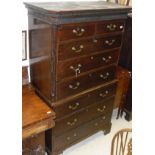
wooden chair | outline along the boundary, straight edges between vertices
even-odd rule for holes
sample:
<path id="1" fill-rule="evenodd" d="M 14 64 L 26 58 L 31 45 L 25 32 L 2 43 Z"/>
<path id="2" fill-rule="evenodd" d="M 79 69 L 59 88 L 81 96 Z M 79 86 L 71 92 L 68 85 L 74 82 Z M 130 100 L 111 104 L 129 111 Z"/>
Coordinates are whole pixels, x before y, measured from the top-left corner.
<path id="1" fill-rule="evenodd" d="M 132 155 L 132 129 L 126 128 L 128 129 L 123 129 L 117 132 L 114 136 L 112 140 L 111 147 L 111 155 Z"/>
<path id="2" fill-rule="evenodd" d="M 132 79 L 131 78 L 131 72 L 128 70 L 120 66 L 118 66 L 117 69 L 117 74 L 116 74 L 118 81 L 116 95 L 114 104 L 114 108 L 117 108 L 118 106 L 117 120 L 120 117 L 122 117 L 124 111 L 126 114 L 125 108 L 126 110 L 125 106 L 127 94 L 129 89 L 129 85 L 130 85 Z"/>
<path id="3" fill-rule="evenodd" d="M 128 6 L 130 4 L 130 0 L 114 0 L 115 3 Z M 113 0 L 107 0 L 107 2 L 111 2 Z"/>

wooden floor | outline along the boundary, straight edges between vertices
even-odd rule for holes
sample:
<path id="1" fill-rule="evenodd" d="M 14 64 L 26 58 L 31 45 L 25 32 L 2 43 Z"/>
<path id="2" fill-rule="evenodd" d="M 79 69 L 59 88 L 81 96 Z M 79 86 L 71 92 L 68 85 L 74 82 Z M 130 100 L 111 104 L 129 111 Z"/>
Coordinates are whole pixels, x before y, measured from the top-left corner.
<path id="1" fill-rule="evenodd" d="M 113 111 L 112 124 L 112 128 L 111 133 L 105 136 L 104 136 L 102 132 L 99 132 L 92 136 L 77 144 L 71 147 L 64 151 L 62 155 L 110 155 L 111 143 L 111 141 L 115 133 L 119 130 L 123 128 L 132 128 L 132 121 L 128 122 L 125 119 L 121 118 L 117 120 L 116 121 L 116 117 L 117 111 L 115 110 Z"/>

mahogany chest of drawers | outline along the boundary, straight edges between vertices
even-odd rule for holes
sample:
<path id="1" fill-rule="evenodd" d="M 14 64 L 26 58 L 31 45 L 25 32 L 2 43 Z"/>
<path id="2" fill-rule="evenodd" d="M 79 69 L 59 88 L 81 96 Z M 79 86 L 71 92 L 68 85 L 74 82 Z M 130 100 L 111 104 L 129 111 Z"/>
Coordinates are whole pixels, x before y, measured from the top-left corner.
<path id="1" fill-rule="evenodd" d="M 46 145 L 52 153 L 52 155 L 56 155 L 62 152 L 66 148 L 91 135 L 98 131 L 103 130 L 105 134 L 111 131 L 111 118 L 117 82 L 116 77 L 116 68 L 122 43 L 122 37 L 125 27 L 125 22 L 128 12 L 131 8 L 101 1 L 99 2 L 61 2 L 39 3 L 24 3 L 28 9 L 29 29 L 30 63 L 30 67 L 31 81 L 37 93 L 53 108 L 56 113 L 56 123 L 54 128 L 46 133 Z"/>

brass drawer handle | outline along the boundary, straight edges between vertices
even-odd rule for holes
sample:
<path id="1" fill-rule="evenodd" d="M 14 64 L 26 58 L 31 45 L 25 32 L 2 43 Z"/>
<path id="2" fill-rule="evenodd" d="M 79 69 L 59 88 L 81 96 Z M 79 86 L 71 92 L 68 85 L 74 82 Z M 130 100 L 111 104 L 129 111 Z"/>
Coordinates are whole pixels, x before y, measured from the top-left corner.
<path id="1" fill-rule="evenodd" d="M 99 41 L 96 39 L 94 39 L 93 42 L 96 43 Z"/>
<path id="2" fill-rule="evenodd" d="M 76 82 L 76 85 L 74 86 L 70 84 L 69 87 L 70 89 L 74 89 L 75 90 L 76 88 L 77 90 L 80 85 L 80 82 Z"/>
<path id="3" fill-rule="evenodd" d="M 104 116 L 103 115 L 102 120 L 105 120 L 107 118 Z"/>
<path id="4" fill-rule="evenodd" d="M 83 52 L 82 51 L 84 47 L 85 46 L 81 45 L 80 44 L 79 49 L 76 49 L 76 47 L 72 47 L 72 51 L 76 52 L 77 53 Z"/>
<path id="5" fill-rule="evenodd" d="M 75 30 L 74 28 L 72 32 L 77 36 L 82 36 L 84 34 L 85 30 L 86 29 L 82 28 L 77 27 Z"/>
<path id="6" fill-rule="evenodd" d="M 80 104 L 79 103 L 78 101 L 77 104 L 76 102 L 74 106 L 70 105 L 69 106 L 68 108 L 72 110 L 76 110 Z"/>
<path id="7" fill-rule="evenodd" d="M 81 71 L 80 72 L 80 68 L 83 66 L 80 64 L 78 64 L 77 67 L 71 66 L 70 65 L 70 69 L 74 71 L 77 78 L 78 73 L 79 75 Z"/>
<path id="8" fill-rule="evenodd" d="M 98 126 L 99 124 L 97 122 L 93 125 L 95 126 Z"/>
<path id="9" fill-rule="evenodd" d="M 106 89 L 105 93 L 100 93 L 99 96 L 103 98 L 107 96 L 109 93 L 108 89 L 107 91 Z"/>
<path id="10" fill-rule="evenodd" d="M 71 140 L 71 137 L 69 137 L 65 138 L 69 141 Z M 73 137 L 76 137 L 78 135 L 75 133 L 74 132 Z"/>
<path id="11" fill-rule="evenodd" d="M 72 121 L 74 122 L 67 122 L 67 125 L 72 126 L 74 126 L 76 124 L 77 120 L 76 118 Z"/>
<path id="12" fill-rule="evenodd" d="M 122 25 L 120 25 L 120 29 L 123 29 L 125 27 Z"/>
<path id="13" fill-rule="evenodd" d="M 108 58 L 102 57 L 102 60 L 106 62 L 106 63 L 110 61 L 111 61 L 112 57 L 113 56 L 108 56 Z"/>
<path id="14" fill-rule="evenodd" d="M 104 80 L 108 78 L 110 74 L 107 72 L 105 76 L 102 74 L 100 74 L 100 78 L 104 79 Z"/>
<path id="15" fill-rule="evenodd" d="M 109 24 L 108 26 L 107 24 L 107 29 L 111 30 L 109 31 L 114 31 L 115 30 L 117 26 L 114 24 Z"/>
<path id="16" fill-rule="evenodd" d="M 111 40 L 111 42 L 108 40 L 105 41 L 105 44 L 110 45 L 108 46 L 114 45 L 112 44 L 116 41 L 114 40 L 115 39 Z"/>
<path id="17" fill-rule="evenodd" d="M 106 106 L 103 106 L 101 110 L 101 108 L 97 108 L 97 111 L 100 112 L 104 112 L 104 111 L 106 108 Z"/>

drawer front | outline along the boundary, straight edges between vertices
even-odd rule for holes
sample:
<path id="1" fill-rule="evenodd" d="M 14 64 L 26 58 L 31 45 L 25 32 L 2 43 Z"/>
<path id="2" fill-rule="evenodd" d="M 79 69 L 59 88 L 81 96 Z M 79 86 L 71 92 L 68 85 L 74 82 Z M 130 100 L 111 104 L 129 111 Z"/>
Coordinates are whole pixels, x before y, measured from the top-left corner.
<path id="1" fill-rule="evenodd" d="M 79 23 L 77 24 L 71 24 L 61 25 L 58 30 L 58 39 L 61 41 L 63 41 L 71 39 L 77 39 L 85 37 L 92 36 L 94 33 L 95 29 L 95 25 L 90 23 Z"/>
<path id="2" fill-rule="evenodd" d="M 97 23 L 97 27 L 96 30 L 97 32 L 95 33 L 99 34 L 103 34 L 116 32 L 120 32 L 124 30 L 125 25 L 125 21 L 121 20 L 120 21 L 116 20 L 118 21 L 113 20 L 111 21 L 106 21 Z"/>
<path id="3" fill-rule="evenodd" d="M 65 60 L 69 58 L 77 57 L 78 56 L 87 55 L 93 52 L 94 52 L 94 46 L 93 39 L 84 39 L 86 40 L 75 41 L 67 43 L 61 44 L 59 45 L 58 56 L 58 60 Z"/>
<path id="4" fill-rule="evenodd" d="M 119 47 L 121 46 L 122 40 L 122 35 L 114 35 L 116 36 L 111 36 L 99 38 L 94 39 L 93 43 L 94 41 L 94 48 L 96 51 L 100 51 L 114 48 Z"/>
<path id="5" fill-rule="evenodd" d="M 65 133 L 66 134 L 59 135 L 61 136 L 55 137 L 53 139 L 53 149 L 54 151 L 58 151 L 60 149 L 65 148 L 71 145 L 76 142 L 81 140 L 89 136 L 90 135 L 91 135 L 100 130 L 106 131 L 107 128 L 108 130 L 110 125 L 111 127 L 111 121 L 110 123 L 111 115 L 111 114 L 106 116 L 104 115 L 103 115 L 96 119 L 92 120 L 92 121 L 85 124 L 81 126 L 80 126 L 77 128 Z"/>
<path id="6" fill-rule="evenodd" d="M 104 83 L 115 79 L 116 75 L 116 66 L 112 66 L 110 67 L 98 70 L 82 76 L 67 80 L 65 82 L 61 82 L 57 83 L 56 88 L 57 86 L 57 99 L 61 99 L 69 96 L 74 95 L 80 92 L 90 88 Z"/>
<path id="7" fill-rule="evenodd" d="M 57 71 L 57 79 L 58 81 L 71 76 L 75 76 L 75 77 L 83 73 L 92 69 L 98 68 L 104 66 L 111 64 L 117 63 L 119 54 L 119 49 L 115 49 L 117 50 L 112 50 L 108 52 L 104 53 L 97 54 L 85 57 L 74 59 L 76 60 L 72 60 L 63 62 L 64 61 L 58 62 Z"/>
<path id="8" fill-rule="evenodd" d="M 96 53 L 96 52 L 110 49 L 120 47 L 121 45 L 122 36 L 120 35 L 113 35 L 115 36 L 105 37 L 101 37 L 84 40 L 76 41 L 71 42 L 62 44 L 59 45 L 58 54 L 58 60 L 65 60 L 71 58 L 77 58 L 79 56 L 88 55 L 92 53 Z"/>
<path id="9" fill-rule="evenodd" d="M 111 98 L 110 98 L 104 101 L 102 101 L 98 103 L 92 105 L 81 111 L 76 114 L 71 115 L 66 118 L 59 121 L 56 121 L 56 124 L 54 129 L 53 130 L 53 131 L 55 135 L 59 135 L 66 132 L 67 131 L 72 129 L 91 120 L 92 120 L 92 119 L 104 114 L 105 115 L 111 113 L 112 113 L 113 105 L 114 101 L 114 97 L 113 97 Z"/>
<path id="10" fill-rule="evenodd" d="M 74 112 L 86 107 L 87 106 L 88 106 L 97 102 L 103 101 L 109 97 L 113 96 L 114 94 L 115 96 L 117 84 L 115 83 L 98 89 L 81 96 L 73 100 L 67 102 L 63 102 L 63 104 L 58 105 L 56 103 L 54 107 L 53 105 L 53 108 L 56 113 L 56 118 L 59 119 Z"/>

